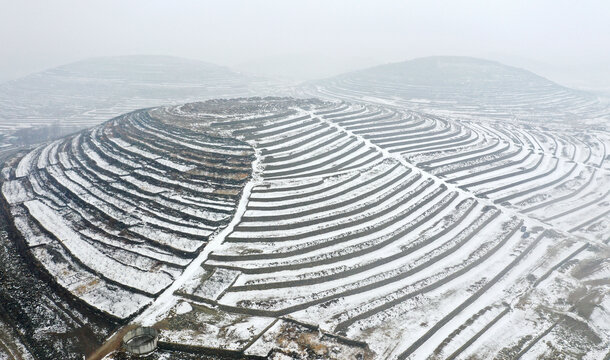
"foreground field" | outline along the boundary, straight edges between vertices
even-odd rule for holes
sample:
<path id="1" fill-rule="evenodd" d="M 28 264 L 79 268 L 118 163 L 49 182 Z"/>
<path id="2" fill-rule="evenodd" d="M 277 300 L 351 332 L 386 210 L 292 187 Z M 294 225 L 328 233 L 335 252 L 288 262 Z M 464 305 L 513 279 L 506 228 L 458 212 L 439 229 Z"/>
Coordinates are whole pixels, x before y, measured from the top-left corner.
<path id="1" fill-rule="evenodd" d="M 74 298 L 115 323 L 153 325 L 159 329 L 162 351 L 256 358 L 404 359 L 409 358 L 604 358 L 610 345 L 608 283 L 610 207 L 608 200 L 610 135 L 602 128 L 574 133 L 574 129 L 496 120 L 486 122 L 407 110 L 403 107 L 281 98 L 212 101 L 137 111 L 112 120 L 90 130 L 34 150 L 5 168 L 2 192 L 16 232 L 29 251 L 29 256 Z M 124 356 L 116 351 L 107 356 L 118 360 Z"/>

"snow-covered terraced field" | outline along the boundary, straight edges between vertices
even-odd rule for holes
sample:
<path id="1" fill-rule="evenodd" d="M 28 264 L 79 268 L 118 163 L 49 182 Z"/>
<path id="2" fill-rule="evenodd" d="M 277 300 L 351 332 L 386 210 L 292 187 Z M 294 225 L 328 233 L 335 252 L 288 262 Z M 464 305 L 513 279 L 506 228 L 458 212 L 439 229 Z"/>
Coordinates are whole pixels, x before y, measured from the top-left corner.
<path id="1" fill-rule="evenodd" d="M 341 121 L 339 117 L 334 122 L 355 134 L 359 134 L 385 151 L 400 156 L 410 163 L 432 175 L 471 193 L 478 198 L 487 199 L 554 225 L 563 230 L 597 238 L 603 241 L 608 239 L 607 217 L 609 208 L 607 187 L 610 182 L 610 161 L 605 151 L 610 145 L 609 134 L 602 130 L 593 130 L 576 134 L 568 129 L 551 130 L 531 125 L 524 126 L 500 121 L 489 122 L 465 121 L 413 113 L 403 115 L 403 126 L 397 126 L 392 119 L 378 120 L 375 115 L 378 110 L 373 106 L 368 112 L 372 117 L 355 120 Z M 410 123 L 421 124 L 409 128 Z"/>
<path id="2" fill-rule="evenodd" d="M 530 124 L 557 124 L 576 123 L 594 126 L 604 125 L 610 114 L 610 107 L 607 100 L 600 101 L 597 95 L 564 87 L 526 70 L 504 65 L 494 61 L 466 57 L 434 56 L 393 63 L 344 74 L 307 84 L 302 90 L 309 95 L 343 99 L 347 101 L 388 104 L 435 114 L 467 119 L 494 119 L 509 122 L 517 120 Z"/>
<path id="3" fill-rule="evenodd" d="M 491 356 L 529 351 L 555 321 L 553 310 L 542 310 L 524 298 L 549 296 L 543 301 L 556 311 L 571 311 L 582 305 L 575 300 L 562 303 L 575 289 L 573 284 L 562 288 L 577 255 L 596 262 L 607 248 L 608 203 L 603 203 L 610 165 L 587 149 L 607 147 L 602 131 L 576 135 L 565 131 L 555 133 L 541 127 L 462 121 L 389 107 L 338 103 L 333 110 L 303 111 L 279 118 L 231 123 L 233 135 L 250 143 L 260 156 L 260 170 L 242 216 L 221 244 L 213 250 L 194 277 L 178 292 L 183 298 L 196 303 L 212 305 L 225 312 L 272 318 L 289 318 L 316 325 L 326 331 L 366 342 L 380 359 L 390 358 L 463 357 L 472 352 Z M 583 225 L 575 229 L 562 216 L 546 221 L 550 207 L 564 208 L 569 200 L 585 204 L 585 195 L 599 200 L 592 204 L 603 211 L 569 219 Z M 503 334 L 505 343 L 491 345 L 484 335 L 501 322 L 515 322 L 526 314 L 530 317 L 523 333 Z M 608 334 L 597 332 L 603 340 L 590 342 L 589 355 L 600 354 L 609 341 Z M 573 151 L 562 153 L 548 146 L 556 141 Z M 557 293 L 540 295 L 551 290 Z"/>
<path id="4" fill-rule="evenodd" d="M 550 128 L 542 124 L 454 117 L 409 110 L 401 106 L 277 98 L 209 101 L 133 112 L 71 137 L 37 148 L 6 169 L 2 193 L 31 253 L 61 285 L 82 301 L 123 320 L 139 312 L 134 322 L 161 328 L 160 345 L 189 352 L 203 352 L 210 348 L 235 356 L 265 357 L 277 349 L 305 352 L 302 338 L 288 338 L 298 327 L 321 358 L 334 346 L 339 358 L 413 359 L 426 358 L 515 358 L 571 352 L 589 359 L 605 357 L 610 341 L 602 320 L 610 315 L 603 295 L 608 292 L 607 276 L 610 164 L 605 151 L 610 147 L 610 135 L 602 128 L 576 133 L 567 126 Z M 568 331 L 578 324 L 579 332 Z"/>
<path id="5" fill-rule="evenodd" d="M 187 130 L 166 125 L 153 118 L 145 111 L 136 111 L 109 121 L 92 129 L 38 148 L 26 155 L 12 168 L 5 168 L 2 192 L 14 217 L 14 223 L 29 247 L 32 254 L 60 285 L 91 306 L 119 319 L 128 318 L 149 304 L 160 292 L 171 284 L 206 244 L 210 236 L 231 219 L 243 186 L 250 175 L 253 151 L 247 144 L 230 139 L 207 137 Z"/>
<path id="6" fill-rule="evenodd" d="M 224 67 L 203 62 L 167 56 L 119 56 L 111 57 L 93 58 L 62 66 L 0 84 L 0 135 L 12 135 L 20 130 L 25 131 L 30 128 L 47 128 L 47 134 L 41 134 L 37 142 L 44 141 L 52 131 L 54 138 L 99 124 L 111 118 L 137 109 L 168 104 L 178 104 L 212 98 L 229 98 L 265 92 L 269 89 L 268 81 L 234 72 Z"/>

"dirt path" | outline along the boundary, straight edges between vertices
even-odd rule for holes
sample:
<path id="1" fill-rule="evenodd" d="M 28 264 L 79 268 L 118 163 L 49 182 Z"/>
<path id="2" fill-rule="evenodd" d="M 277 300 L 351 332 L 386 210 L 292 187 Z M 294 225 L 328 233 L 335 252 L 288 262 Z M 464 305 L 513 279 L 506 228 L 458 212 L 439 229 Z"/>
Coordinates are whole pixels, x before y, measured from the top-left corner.
<path id="1" fill-rule="evenodd" d="M 159 316 L 167 312 L 179 299 L 173 294 L 177 290 L 188 280 L 193 276 L 200 267 L 202 263 L 206 261 L 210 253 L 224 242 L 225 237 L 229 235 L 240 221 L 245 212 L 252 188 L 259 184 L 260 180 L 260 171 L 259 167 L 260 159 L 260 154 L 257 150 L 256 155 L 256 159 L 252 164 L 252 179 L 247 183 L 243 189 L 241 198 L 232 220 L 227 226 L 214 236 L 214 237 L 205 247 L 195 260 L 192 261 L 181 275 L 141 314 L 134 319 L 130 324 L 123 327 L 110 337 L 106 341 L 100 348 L 86 358 L 88 360 L 98 360 L 102 359 L 113 351 L 120 347 L 122 338 L 126 332 L 138 326 L 151 326 L 155 324 Z"/>
<path id="2" fill-rule="evenodd" d="M 86 357 L 86 360 L 100 360 L 107 356 L 107 355 L 120 348 L 123 336 L 130 330 L 138 326 L 130 324 L 121 328 L 108 339 L 106 341 L 103 345 L 94 352 Z"/>

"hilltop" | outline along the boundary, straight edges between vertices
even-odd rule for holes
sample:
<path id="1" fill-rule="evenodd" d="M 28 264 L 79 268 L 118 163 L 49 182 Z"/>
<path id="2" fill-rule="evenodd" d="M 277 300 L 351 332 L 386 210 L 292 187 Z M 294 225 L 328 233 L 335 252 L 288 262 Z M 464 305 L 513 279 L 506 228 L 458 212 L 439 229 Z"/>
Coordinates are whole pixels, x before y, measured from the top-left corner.
<path id="1" fill-rule="evenodd" d="M 33 288 L 26 299 L 8 286 L 9 321 L 28 326 L 28 345 L 38 358 L 77 358 L 96 349 L 97 358 L 121 360 L 125 354 L 113 351 L 122 331 L 138 324 L 159 329 L 159 350 L 152 358 L 190 359 L 209 352 L 221 358 L 270 359 L 316 359 L 499 358 L 533 357 L 560 358 L 570 355 L 602 359 L 609 343 L 606 321 L 610 312 L 606 283 L 610 205 L 607 200 L 610 164 L 606 156 L 610 135 L 601 131 L 561 131 L 507 121 L 485 122 L 466 121 L 386 106 L 287 98 L 269 97 L 216 100 L 138 110 L 12 158 L 2 170 L 4 180 L 0 197 L 8 224 L 7 234 L 22 251 L 22 257 L 8 257 L 11 270 L 27 258 L 19 273 L 6 277 L 27 278 L 31 268 L 47 273 L 44 284 L 61 298 L 59 305 L 46 303 L 47 288 Z M 60 323 L 63 333 L 47 326 L 59 314 L 84 320 Z M 80 327 L 88 329 L 87 342 L 75 337 Z M 40 313 L 31 309 L 48 307 L 61 309 Z"/>
<path id="2" fill-rule="evenodd" d="M 610 115 L 610 111 L 607 105 L 599 99 L 598 95 L 565 87 L 532 72 L 493 61 L 469 57 L 447 56 L 433 56 L 382 65 L 343 74 L 316 82 L 310 82 L 305 86 L 307 95 L 322 96 L 354 101 L 362 99 L 379 103 L 403 106 L 440 114 L 472 118 L 515 119 L 530 122 L 548 121 L 561 123 L 578 121 L 582 124 L 605 126 Z"/>
<path id="3" fill-rule="evenodd" d="M 88 59 L 50 69 L 15 80 L 0 84 L 0 133 L 11 133 L 18 128 L 34 128 L 52 125 L 57 136 L 97 124 L 110 118 L 140 108 L 212 98 L 224 98 L 244 96 L 254 93 L 264 93 L 265 82 L 262 78 L 247 76 L 224 67 L 201 61 L 168 56 L 133 56 L 103 57 Z M 32 137 L 37 138 L 37 134 L 23 134 L 23 138 Z"/>

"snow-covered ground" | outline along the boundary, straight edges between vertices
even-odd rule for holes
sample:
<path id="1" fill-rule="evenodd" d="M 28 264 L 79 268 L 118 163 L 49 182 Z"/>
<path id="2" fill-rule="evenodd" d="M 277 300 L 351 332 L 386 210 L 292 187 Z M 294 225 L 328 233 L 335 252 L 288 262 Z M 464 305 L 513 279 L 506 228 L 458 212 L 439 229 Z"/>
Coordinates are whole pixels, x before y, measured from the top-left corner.
<path id="1" fill-rule="evenodd" d="M 503 357 L 574 354 L 591 358 L 603 353 L 610 341 L 602 320 L 608 314 L 608 230 L 610 226 L 609 167 L 605 154 L 610 138 L 601 128 L 575 134 L 568 128 L 461 116 L 474 107 L 434 113 L 413 112 L 397 99 L 358 104 L 273 98 L 213 101 L 132 113 L 75 136 L 35 149 L 9 169 L 1 191 L 32 254 L 52 275 L 71 274 L 59 284 L 94 307 L 135 324 L 157 326 L 161 332 L 160 342 L 194 351 L 209 348 L 263 356 L 275 351 L 322 351 L 322 357 L 343 358 L 356 353 L 377 359 Z M 566 336 L 567 328 L 578 325 L 580 332 Z M 281 332 L 298 331 L 302 338 L 289 336 Z M 337 352 L 326 345 L 331 338 Z"/>

